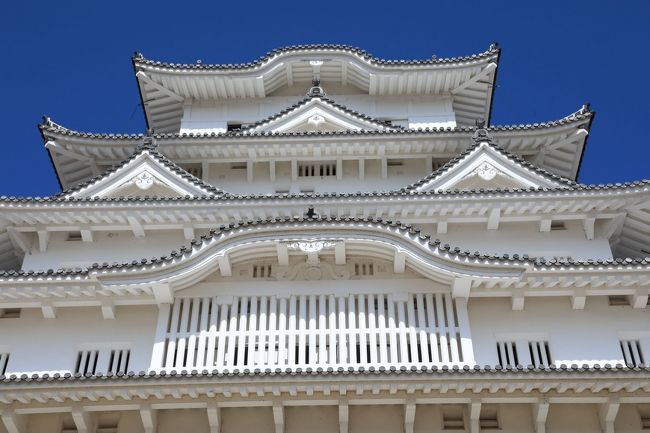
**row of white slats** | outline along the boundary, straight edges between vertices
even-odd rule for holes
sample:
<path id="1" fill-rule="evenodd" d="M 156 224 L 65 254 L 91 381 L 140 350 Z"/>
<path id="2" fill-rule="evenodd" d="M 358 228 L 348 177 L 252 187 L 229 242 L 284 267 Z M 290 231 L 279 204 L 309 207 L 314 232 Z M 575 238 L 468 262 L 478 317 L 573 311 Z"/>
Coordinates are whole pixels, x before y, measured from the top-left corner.
<path id="1" fill-rule="evenodd" d="M 167 327 L 166 346 L 162 366 L 168 369 L 209 367 L 294 366 L 402 365 L 458 363 L 464 361 L 459 344 L 459 325 L 456 321 L 455 306 L 450 296 L 445 294 L 422 294 L 410 295 L 404 300 L 395 301 L 391 295 L 377 294 L 341 296 L 330 295 L 268 296 L 234 297 L 231 303 L 218 303 L 215 297 L 177 299 L 170 311 Z"/>

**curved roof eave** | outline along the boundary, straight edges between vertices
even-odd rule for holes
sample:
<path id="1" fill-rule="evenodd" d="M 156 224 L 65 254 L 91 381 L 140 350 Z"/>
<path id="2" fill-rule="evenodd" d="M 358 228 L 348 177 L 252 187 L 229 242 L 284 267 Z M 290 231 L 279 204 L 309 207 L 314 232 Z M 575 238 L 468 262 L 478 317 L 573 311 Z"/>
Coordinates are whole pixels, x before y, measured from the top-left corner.
<path id="1" fill-rule="evenodd" d="M 470 135 L 477 129 L 473 127 L 462 127 L 448 128 L 431 128 L 419 129 L 397 128 L 390 130 L 359 130 L 337 131 L 307 132 L 245 132 L 241 130 L 230 131 L 222 133 L 157 133 L 152 135 L 161 145 L 166 141 L 182 139 L 197 140 L 203 139 L 207 140 L 212 139 L 224 140 L 229 139 L 246 139 L 262 137 L 276 137 L 285 139 L 295 137 L 346 136 L 364 136 L 429 135 L 433 136 L 437 135 L 452 134 Z M 48 120 L 39 125 L 45 141 L 47 136 L 76 138 L 83 142 L 88 141 L 99 141 L 103 143 L 117 143 L 127 145 L 140 141 L 146 136 L 142 134 L 126 134 L 96 133 L 72 130 Z M 595 113 L 581 109 L 557 120 L 530 124 L 496 125 L 485 128 L 497 138 L 501 135 L 509 133 L 522 133 L 547 130 L 553 128 L 563 127 L 583 122 L 587 123 Z"/>
<path id="2" fill-rule="evenodd" d="M 219 253 L 224 253 L 218 247 L 240 237 L 253 240 L 258 233 L 276 233 L 282 226 L 295 237 L 298 233 L 307 238 L 327 238 L 327 230 L 336 235 L 346 230 L 354 234 L 369 232 L 377 234 L 384 241 L 401 240 L 393 246 L 412 255 L 418 250 L 430 259 L 447 267 L 446 273 L 451 276 L 470 276 L 480 278 L 509 273 L 513 279 L 527 271 L 563 271 L 568 270 L 572 272 L 621 270 L 650 271 L 650 258 L 603 259 L 595 260 L 548 260 L 516 255 L 493 255 L 461 250 L 425 235 L 411 226 L 379 219 L 347 218 L 292 218 L 245 222 L 224 226 L 192 241 L 189 248 L 183 246 L 177 251 L 173 251 L 167 256 L 115 264 L 94 264 L 87 268 L 30 271 L 16 270 L 0 271 L 0 282 L 78 280 L 94 280 L 115 277 L 123 279 L 126 275 L 164 274 L 171 268 L 180 268 L 187 263 L 207 257 L 214 262 Z M 485 276 L 470 275 L 471 270 L 485 270 Z M 154 283 L 158 281 L 150 277 L 140 283 Z M 320 231 L 314 232 L 314 227 Z"/>
<path id="3" fill-rule="evenodd" d="M 272 50 L 256 60 L 247 63 L 233 64 L 210 64 L 198 62 L 193 64 L 185 64 L 164 62 L 147 59 L 140 53 L 136 52 L 132 58 L 134 66 L 145 70 L 149 69 L 158 71 L 181 72 L 205 72 L 233 74 L 254 71 L 272 67 L 277 62 L 290 55 L 301 54 L 324 54 L 329 55 L 336 54 L 348 57 L 352 60 L 365 64 L 370 67 L 386 69 L 440 68 L 454 66 L 460 66 L 498 60 L 500 49 L 497 43 L 490 45 L 488 50 L 481 53 L 467 56 L 444 58 L 433 57 L 428 59 L 412 60 L 389 60 L 377 57 L 359 48 L 347 45 L 331 44 L 319 44 L 288 46 Z"/>

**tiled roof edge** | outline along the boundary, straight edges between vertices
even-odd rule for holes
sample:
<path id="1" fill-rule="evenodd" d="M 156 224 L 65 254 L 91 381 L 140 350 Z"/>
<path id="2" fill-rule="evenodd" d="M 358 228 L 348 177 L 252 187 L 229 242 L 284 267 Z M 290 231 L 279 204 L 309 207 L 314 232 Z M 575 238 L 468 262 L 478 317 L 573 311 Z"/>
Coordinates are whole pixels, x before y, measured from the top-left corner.
<path id="1" fill-rule="evenodd" d="M 614 366 L 610 364 L 590 366 L 586 363 L 581 366 L 574 364 L 570 365 L 562 364 L 545 367 L 523 366 L 491 366 L 467 365 L 408 367 L 365 367 L 294 368 L 290 367 L 280 368 L 236 368 L 219 370 L 215 369 L 192 370 L 146 371 L 111 374 L 90 374 L 84 375 L 67 373 L 20 375 L 11 374 L 0 376 L 0 384 L 25 383 L 59 382 L 64 381 L 85 382 L 109 381 L 113 382 L 142 379 L 166 379 L 213 377 L 218 378 L 238 377 L 291 376 L 361 376 L 392 375 L 396 374 L 405 375 L 477 375 L 530 374 L 532 377 L 551 373 L 560 375 L 589 374 L 633 373 L 646 376 L 650 374 L 650 367 L 643 364 L 636 366 L 626 366 L 618 364 Z"/>

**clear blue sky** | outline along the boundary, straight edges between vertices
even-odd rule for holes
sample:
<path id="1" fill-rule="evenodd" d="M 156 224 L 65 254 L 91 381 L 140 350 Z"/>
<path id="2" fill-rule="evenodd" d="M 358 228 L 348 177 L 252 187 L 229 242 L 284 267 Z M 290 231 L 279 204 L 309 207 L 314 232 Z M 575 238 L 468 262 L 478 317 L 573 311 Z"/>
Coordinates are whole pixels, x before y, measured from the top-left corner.
<path id="1" fill-rule="evenodd" d="M 0 195 L 51 195 L 59 189 L 36 125 L 45 113 L 68 128 L 94 132 L 143 132 L 144 122 L 130 60 L 133 51 L 141 51 L 149 58 L 178 62 L 235 63 L 251 60 L 278 46 L 306 43 L 343 43 L 358 46 L 381 58 L 420 58 L 465 55 L 483 51 L 495 40 L 503 47 L 491 121 L 496 124 L 524 123 L 554 120 L 578 109 L 587 100 L 597 112 L 579 178 L 582 183 L 618 182 L 649 178 L 650 136 L 650 2 L 644 1 L 480 1 L 367 2 L 357 1 L 263 1 L 211 1 L 104 2 L 100 1 L 14 1 L 4 4 L 0 16 L 0 118 L 2 149 L 0 164 Z"/>

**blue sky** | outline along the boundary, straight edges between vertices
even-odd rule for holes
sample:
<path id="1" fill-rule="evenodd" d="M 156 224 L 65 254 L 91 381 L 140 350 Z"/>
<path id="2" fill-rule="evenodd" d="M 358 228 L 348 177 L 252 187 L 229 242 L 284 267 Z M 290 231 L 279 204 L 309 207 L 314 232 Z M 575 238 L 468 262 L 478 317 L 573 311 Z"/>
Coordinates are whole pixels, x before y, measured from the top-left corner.
<path id="1" fill-rule="evenodd" d="M 45 113 L 68 128 L 96 132 L 143 132 L 144 121 L 129 57 L 136 49 L 149 58 L 178 62 L 236 63 L 251 60 L 278 46 L 306 43 L 343 43 L 357 46 L 383 58 L 420 58 L 465 55 L 483 51 L 495 40 L 503 47 L 491 121 L 495 124 L 528 123 L 558 119 L 578 109 L 587 100 L 597 112 L 579 178 L 582 183 L 610 183 L 650 178 L 650 83 L 647 72 L 650 67 L 650 1 L 503 1 L 461 2 L 443 1 L 403 2 L 328 1 L 200 2 L 188 1 L 124 2 L 62 1 L 14 1 L 4 5 L 0 20 L 0 127 L 3 132 L 0 165 L 0 195 L 49 195 L 59 191 L 56 179 L 36 126 Z"/>

